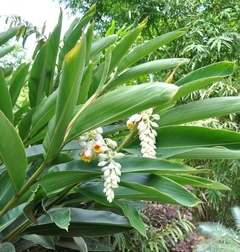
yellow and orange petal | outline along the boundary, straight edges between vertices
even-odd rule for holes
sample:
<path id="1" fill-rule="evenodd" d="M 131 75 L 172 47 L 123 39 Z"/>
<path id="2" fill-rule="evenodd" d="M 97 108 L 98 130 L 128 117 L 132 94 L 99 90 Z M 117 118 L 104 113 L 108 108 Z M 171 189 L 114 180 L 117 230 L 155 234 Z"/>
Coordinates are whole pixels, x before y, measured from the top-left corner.
<path id="1" fill-rule="evenodd" d="M 85 154 L 83 153 L 81 153 L 80 156 L 81 159 L 86 162 L 89 162 L 93 159 L 90 155 L 90 157 L 85 156 Z"/>
<path id="2" fill-rule="evenodd" d="M 127 122 L 127 128 L 130 129 L 133 127 L 133 122 L 129 122 L 128 124 Z"/>
<path id="3" fill-rule="evenodd" d="M 93 146 L 93 149 L 95 153 L 100 153 L 101 149 L 101 145 L 95 143 Z"/>

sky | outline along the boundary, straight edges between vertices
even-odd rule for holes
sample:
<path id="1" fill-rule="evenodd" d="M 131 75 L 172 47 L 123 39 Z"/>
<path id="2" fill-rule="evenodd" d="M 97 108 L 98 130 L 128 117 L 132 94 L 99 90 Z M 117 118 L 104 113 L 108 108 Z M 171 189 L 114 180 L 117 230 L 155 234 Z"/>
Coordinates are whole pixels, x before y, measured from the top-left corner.
<path id="1" fill-rule="evenodd" d="M 0 31 L 2 31 L 9 26 L 5 25 L 6 16 L 14 14 L 15 15 L 21 16 L 22 19 L 30 22 L 34 25 L 41 28 L 46 20 L 46 34 L 48 35 L 53 29 L 57 23 L 59 14 L 60 8 L 59 4 L 57 0 L 53 1 L 54 0 L 0 0 Z M 66 30 L 70 23 L 73 18 L 69 19 L 65 11 L 63 9 L 63 26 L 62 31 Z M 29 37 L 30 41 L 26 45 L 32 44 L 32 40 L 35 39 L 33 35 Z M 30 51 L 33 48 L 29 48 Z"/>

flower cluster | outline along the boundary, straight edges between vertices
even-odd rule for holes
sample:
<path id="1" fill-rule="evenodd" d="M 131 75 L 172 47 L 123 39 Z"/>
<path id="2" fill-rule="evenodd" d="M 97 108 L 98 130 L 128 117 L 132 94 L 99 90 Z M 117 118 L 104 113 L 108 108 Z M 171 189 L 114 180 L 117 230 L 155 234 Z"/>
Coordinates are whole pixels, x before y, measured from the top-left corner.
<path id="1" fill-rule="evenodd" d="M 157 133 L 155 129 L 152 128 L 158 127 L 158 124 L 152 120 L 159 120 L 160 116 L 157 114 L 151 114 L 153 113 L 153 109 L 151 108 L 149 109 L 144 111 L 139 114 L 135 114 L 128 119 L 127 123 L 127 127 L 130 129 L 134 126 L 136 125 L 139 133 L 139 138 L 141 142 L 140 144 L 141 146 L 141 152 L 144 157 L 156 157 L 156 150 L 155 152 L 156 146 L 155 147 L 156 142 L 156 139 Z"/>
<path id="2" fill-rule="evenodd" d="M 99 160 L 98 166 L 102 167 L 103 176 L 104 180 L 104 188 L 103 192 L 107 195 L 107 200 L 111 203 L 114 198 L 114 189 L 118 187 L 118 183 L 120 182 L 121 170 L 121 164 L 117 162 L 113 159 L 123 158 L 124 154 L 116 152 L 115 149 L 117 147 L 117 143 L 111 139 L 102 137 L 102 132 L 103 132 L 102 128 L 98 128 L 84 134 L 79 137 L 79 143 L 82 148 L 80 155 L 81 159 L 86 162 L 90 162 L 93 159 L 98 156 Z"/>

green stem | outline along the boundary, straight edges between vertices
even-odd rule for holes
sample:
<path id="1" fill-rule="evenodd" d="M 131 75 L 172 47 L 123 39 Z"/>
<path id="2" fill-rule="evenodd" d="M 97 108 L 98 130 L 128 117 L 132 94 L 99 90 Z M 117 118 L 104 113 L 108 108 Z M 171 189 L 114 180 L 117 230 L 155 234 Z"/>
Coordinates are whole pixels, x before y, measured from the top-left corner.
<path id="1" fill-rule="evenodd" d="M 8 203 L 0 212 L 0 218 L 8 212 L 13 206 L 28 190 L 36 181 L 38 178 L 44 171 L 48 166 L 48 165 L 49 164 L 44 162 L 32 176 L 22 188 L 17 195 L 14 196 Z"/>
<path id="2" fill-rule="evenodd" d="M 136 135 L 137 133 L 137 129 L 138 123 L 136 123 L 132 128 L 129 134 L 128 135 L 121 144 L 116 150 L 117 152 L 121 150 L 123 148 L 129 144 Z"/>
<path id="3" fill-rule="evenodd" d="M 2 242 L 5 242 L 13 240 L 13 239 L 19 235 L 19 233 L 21 233 L 32 223 L 28 220 L 27 220 L 24 222 L 19 226 L 15 229 L 2 239 Z"/>

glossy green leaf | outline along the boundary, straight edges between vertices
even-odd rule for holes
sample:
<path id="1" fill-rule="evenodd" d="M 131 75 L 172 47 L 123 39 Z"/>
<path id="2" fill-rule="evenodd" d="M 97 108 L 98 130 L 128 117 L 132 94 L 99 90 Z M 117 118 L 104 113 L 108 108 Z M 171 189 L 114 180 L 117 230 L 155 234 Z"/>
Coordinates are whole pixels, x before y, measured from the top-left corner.
<path id="1" fill-rule="evenodd" d="M 92 62 L 88 64 L 84 72 L 83 79 L 82 78 L 82 83 L 81 85 L 79 94 L 77 104 L 82 104 L 87 101 L 88 94 L 92 79 L 93 69 L 95 68 L 96 64 L 97 63 Z"/>
<path id="2" fill-rule="evenodd" d="M 234 72 L 235 64 L 231 62 L 220 62 L 218 63 L 212 64 L 202 68 L 198 69 L 187 75 L 181 79 L 176 82 L 175 85 L 180 86 L 180 88 L 176 95 L 175 94 L 174 100 L 176 100 L 192 92 L 200 89 L 227 76 L 231 75 Z"/>
<path id="3" fill-rule="evenodd" d="M 1 138 L 0 145 L 0 156 L 4 163 L 7 171 L 10 176 L 16 195 L 22 187 L 24 183 L 27 164 L 27 159 L 25 154 L 25 150 L 22 142 L 19 136 L 16 131 L 12 125 L 0 110 L 0 140 Z"/>
<path id="4" fill-rule="evenodd" d="M 13 121 L 12 104 L 10 96 L 8 89 L 7 84 L 4 77 L 2 70 L 0 68 L 0 91 L 1 89 L 0 96 L 0 111 L 2 111 L 11 123 Z"/>
<path id="5" fill-rule="evenodd" d="M 190 185 L 195 187 L 199 187 L 212 189 L 217 190 L 231 190 L 230 188 L 216 181 L 211 180 L 200 177 L 194 176 L 186 176 L 188 175 L 181 176 L 171 175 L 167 175 L 166 177 L 182 185 Z"/>
<path id="6" fill-rule="evenodd" d="M 178 66 L 179 65 L 188 63 L 190 61 L 187 59 L 179 59 L 176 58 L 172 59 L 166 59 L 156 60 L 141 64 L 133 67 L 127 70 L 120 75 L 115 78 L 110 85 L 111 89 L 121 84 L 124 84 L 140 76 L 142 76 L 148 74 L 153 73 Z"/>
<path id="7" fill-rule="evenodd" d="M 112 58 L 109 70 L 109 72 L 112 72 L 114 68 L 115 68 L 125 55 L 133 44 L 136 39 L 139 35 L 144 27 L 146 23 L 146 20 L 145 20 L 140 24 L 121 40 L 120 41 L 116 46 L 112 52 Z"/>
<path id="8" fill-rule="evenodd" d="M 0 232 L 10 225 L 12 223 L 22 214 L 23 210 L 26 205 L 26 203 L 24 203 L 8 211 L 4 216 L 0 218 Z"/>
<path id="9" fill-rule="evenodd" d="M 91 20 L 93 17 L 95 10 L 95 5 L 89 9 L 89 10 L 83 17 L 82 19 L 78 20 L 77 24 L 75 24 L 75 26 L 70 27 L 70 29 L 67 33 L 65 37 L 65 42 L 59 54 L 58 66 L 61 67 L 63 63 L 65 57 L 68 53 L 68 52 L 74 48 L 81 37 L 83 29 L 84 29 Z"/>
<path id="10" fill-rule="evenodd" d="M 3 174 L 1 174 L 0 179 L 1 190 L 0 197 L 0 211 L 2 210 L 9 201 L 10 199 L 14 197 L 14 188 L 13 188 L 11 180 L 8 173 L 6 172 Z"/>
<path id="11" fill-rule="evenodd" d="M 156 106 L 160 104 L 166 104 L 170 103 L 172 98 L 176 93 L 178 88 L 174 85 L 155 82 L 157 83 L 143 84 L 135 86 L 122 87 L 116 90 L 109 92 L 95 100 L 80 114 L 74 122 L 71 129 L 67 141 L 71 140 L 77 136 L 85 132 L 117 121 L 128 117 L 135 113 L 142 111 L 145 109 Z M 133 96 L 136 99 L 132 99 Z M 98 115 L 96 118 L 96 114 Z"/>
<path id="12" fill-rule="evenodd" d="M 9 45 L 11 46 L 7 46 L 0 48 L 0 58 L 11 52 L 15 47 L 14 45 Z"/>
<path id="13" fill-rule="evenodd" d="M 103 211 L 89 210 L 77 208 L 70 208 L 71 214 L 71 219 L 69 228 L 68 232 L 63 229 L 59 229 L 50 219 L 44 216 L 40 217 L 38 226 L 32 226 L 26 229 L 23 233 L 29 233 L 43 235 L 49 235 L 71 237 L 94 236 L 106 235 L 115 233 L 119 232 L 123 232 L 130 229 L 131 226 L 126 217 L 124 217 L 108 211 Z M 53 211 L 57 211 L 57 207 L 56 209 Z M 51 213 L 52 210 L 48 211 Z"/>
<path id="14" fill-rule="evenodd" d="M 18 67 L 18 68 L 14 73 L 10 81 L 9 86 L 10 84 L 9 92 L 11 97 L 12 105 L 13 106 L 14 106 L 17 100 L 21 90 L 25 83 L 26 78 L 28 73 L 28 69 L 30 64 L 23 64 Z"/>
<path id="15" fill-rule="evenodd" d="M 70 209 L 68 208 L 65 208 L 61 209 L 53 209 L 50 211 L 49 211 L 46 213 L 47 215 L 59 228 L 64 229 L 67 231 L 70 223 L 71 218 L 70 214 Z"/>
<path id="16" fill-rule="evenodd" d="M 124 57 L 120 63 L 117 68 L 117 72 L 121 72 L 128 67 L 139 60 L 145 56 L 158 49 L 162 46 L 181 36 L 186 33 L 187 29 L 188 28 L 183 28 L 178 30 L 162 35 L 150 40 L 145 43 L 135 47 L 131 52 Z"/>
<path id="17" fill-rule="evenodd" d="M 13 70 L 13 67 L 4 67 L 6 68 L 0 67 L 1 70 L 3 71 L 4 77 L 7 77 L 11 75 Z"/>
<path id="18" fill-rule="evenodd" d="M 125 202 L 117 200 L 116 202 L 115 200 L 115 204 L 119 206 L 122 210 L 124 214 L 128 219 L 131 224 L 138 232 L 144 236 L 146 236 L 146 231 L 145 226 L 141 219 L 139 212 L 137 210 L 133 205 L 125 203 Z"/>
<path id="19" fill-rule="evenodd" d="M 150 201 L 152 196 L 159 197 L 159 200 L 164 203 L 175 204 L 180 204 L 185 206 L 192 207 L 198 204 L 199 200 L 192 194 L 186 189 L 177 183 L 167 178 L 162 176 L 160 177 L 156 175 L 150 174 L 152 175 L 134 174 L 135 175 L 129 174 L 122 174 L 120 185 L 145 193 L 148 198 L 149 196 Z"/>
<path id="20" fill-rule="evenodd" d="M 0 34 L 0 45 L 2 45 L 12 38 L 16 35 L 17 35 L 18 32 L 21 27 L 22 26 L 16 26 L 14 27 L 8 29 L 8 30 L 1 33 Z"/>
<path id="21" fill-rule="evenodd" d="M 91 48 L 91 50 L 90 57 L 96 56 L 95 55 L 104 50 L 113 44 L 117 41 L 118 37 L 115 33 L 114 35 L 111 35 L 107 37 L 105 37 L 93 42 Z"/>
<path id="22" fill-rule="evenodd" d="M 191 126 L 169 126 L 157 129 L 157 134 L 158 132 L 156 147 L 157 145 L 157 155 L 162 158 L 170 158 L 168 157 L 177 158 L 204 158 L 208 159 L 217 158 L 225 158 L 229 157 L 229 159 L 233 158 L 237 158 L 240 146 L 240 134 L 235 132 L 225 130 L 213 129 L 203 127 Z"/>
<path id="23" fill-rule="evenodd" d="M 81 252 L 88 252 L 88 248 L 87 245 L 82 237 L 73 237 L 74 240 L 78 247 L 79 247 L 80 251 Z"/>
<path id="24" fill-rule="evenodd" d="M 48 95 L 52 92 L 53 84 L 53 79 L 55 72 L 56 60 L 60 38 L 62 19 L 62 12 L 60 12 L 59 21 L 57 25 L 47 41 L 41 48 L 34 61 L 31 71 L 29 79 L 29 94 L 30 106 L 33 108 L 37 106 L 41 103 L 43 99 L 45 94 Z"/>
<path id="25" fill-rule="evenodd" d="M 55 245 L 53 240 L 52 237 L 47 236 L 43 236 L 37 235 L 31 234 L 33 235 L 23 235 L 22 238 L 26 240 L 31 241 L 35 244 L 40 245 L 45 248 L 47 249 L 54 250 L 55 250 Z"/>
<path id="26" fill-rule="evenodd" d="M 217 97 L 215 98 L 211 98 L 189 103 L 184 105 L 179 106 L 168 111 L 162 115 L 159 122 L 159 126 L 163 126 L 181 124 L 209 118 L 223 116 L 232 113 L 240 113 L 240 97 Z"/>
<path id="27" fill-rule="evenodd" d="M 78 95 L 82 78 L 85 60 L 86 48 L 86 41 L 84 36 L 79 43 L 67 54 L 64 61 L 62 77 L 61 77 L 57 100 L 56 109 L 55 114 L 50 123 L 48 131 L 43 144 L 47 154 L 46 160 L 50 160 L 58 153 L 61 148 L 63 140 L 64 140 L 65 132 L 69 123 L 73 116 L 74 109 L 77 102 Z"/>
<path id="28" fill-rule="evenodd" d="M 114 200 L 113 202 L 109 203 L 107 200 L 106 196 L 103 192 L 103 184 L 100 185 L 100 188 L 97 184 L 97 190 L 91 191 L 93 190 L 89 190 L 89 186 L 91 183 L 96 190 L 94 181 L 92 184 L 91 182 L 85 187 L 84 185 L 79 187 L 78 188 L 77 190 L 96 202 L 97 202 L 108 207 L 116 207 L 122 210 L 124 214 L 128 219 L 132 226 L 139 231 L 142 235 L 146 236 L 146 232 L 145 227 L 137 210 L 131 203 L 125 203 L 124 201 Z"/>
<path id="29" fill-rule="evenodd" d="M 30 137 L 34 136 L 37 133 L 45 126 L 47 125 L 50 120 L 54 115 L 56 107 L 56 103 L 58 92 L 58 90 L 57 90 L 54 92 L 45 99 L 37 108 L 32 117 L 32 128 L 30 133 Z"/>

